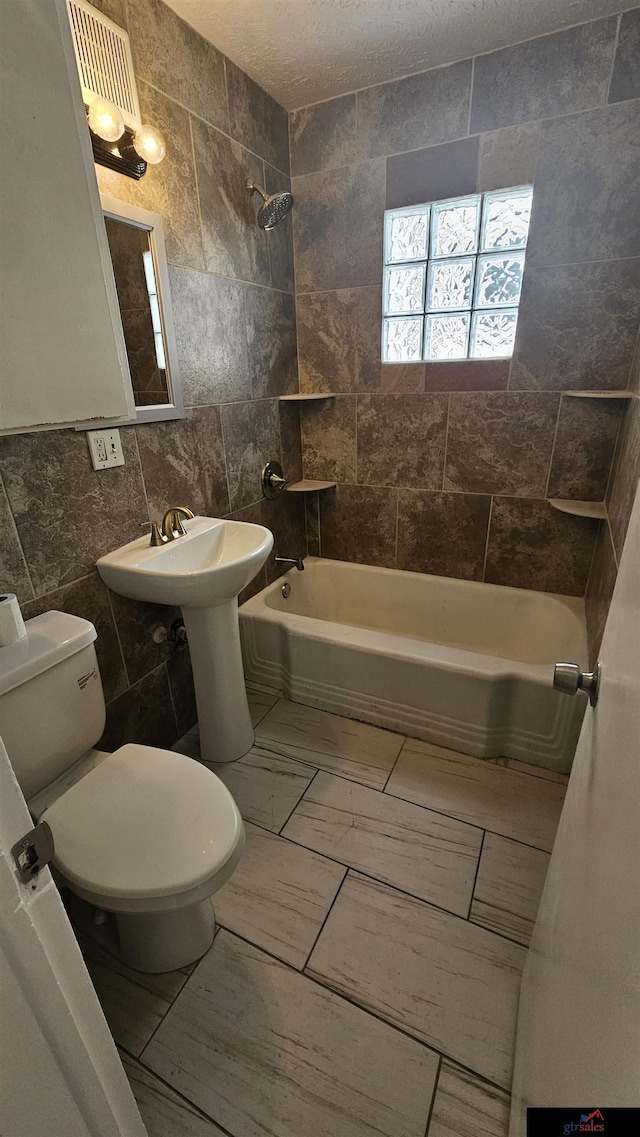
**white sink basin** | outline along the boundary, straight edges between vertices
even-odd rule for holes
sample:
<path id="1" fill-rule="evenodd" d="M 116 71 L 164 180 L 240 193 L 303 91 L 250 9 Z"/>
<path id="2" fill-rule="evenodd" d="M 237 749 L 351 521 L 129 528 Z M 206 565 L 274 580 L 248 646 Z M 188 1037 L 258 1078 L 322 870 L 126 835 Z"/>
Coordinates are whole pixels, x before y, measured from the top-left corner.
<path id="1" fill-rule="evenodd" d="M 148 534 L 97 560 L 97 569 L 104 582 L 115 592 L 132 599 L 181 607 L 189 645 L 196 693 L 202 759 L 207 762 L 230 762 L 242 757 L 252 747 L 254 739 L 244 682 L 239 630 L 237 596 L 262 567 L 273 546 L 273 536 L 269 530 L 259 525 L 197 516 L 185 522 L 186 534 L 162 546 L 150 546 Z"/>
<path id="2" fill-rule="evenodd" d="M 205 517 L 197 517 L 186 522 L 187 535 L 157 547 L 150 546 L 148 535 L 135 540 L 100 558 L 96 563 L 99 574 L 112 591 L 133 599 L 183 607 L 207 607 L 231 600 L 250 582 L 263 565 L 273 545 L 273 536 L 269 530 L 259 525 Z"/>

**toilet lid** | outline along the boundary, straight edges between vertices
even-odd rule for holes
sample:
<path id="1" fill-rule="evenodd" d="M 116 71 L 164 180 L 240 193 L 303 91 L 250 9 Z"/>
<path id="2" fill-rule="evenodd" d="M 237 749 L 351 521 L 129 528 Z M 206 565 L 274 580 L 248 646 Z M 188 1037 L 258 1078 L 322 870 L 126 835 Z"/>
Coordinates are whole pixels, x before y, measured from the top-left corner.
<path id="1" fill-rule="evenodd" d="M 218 872 L 233 854 L 243 834 L 242 820 L 233 798 L 220 779 L 202 764 L 179 753 L 129 743 L 120 748 L 57 799 L 43 814 L 52 829 L 55 846 L 54 864 L 71 883 L 106 897 L 148 897 L 174 895 L 200 885 Z"/>

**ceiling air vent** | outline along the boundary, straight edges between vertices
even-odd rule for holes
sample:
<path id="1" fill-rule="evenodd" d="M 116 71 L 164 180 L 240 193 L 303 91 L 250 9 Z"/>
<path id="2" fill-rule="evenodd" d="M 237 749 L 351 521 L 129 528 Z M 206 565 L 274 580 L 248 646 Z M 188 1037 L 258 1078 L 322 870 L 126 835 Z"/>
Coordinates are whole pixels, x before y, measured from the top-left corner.
<path id="1" fill-rule="evenodd" d="M 67 0 L 67 4 L 84 103 L 90 105 L 96 97 L 105 98 L 117 106 L 127 127 L 134 131 L 141 126 L 139 107 L 129 37 L 127 33 L 112 21 L 104 16 L 84 0 Z"/>

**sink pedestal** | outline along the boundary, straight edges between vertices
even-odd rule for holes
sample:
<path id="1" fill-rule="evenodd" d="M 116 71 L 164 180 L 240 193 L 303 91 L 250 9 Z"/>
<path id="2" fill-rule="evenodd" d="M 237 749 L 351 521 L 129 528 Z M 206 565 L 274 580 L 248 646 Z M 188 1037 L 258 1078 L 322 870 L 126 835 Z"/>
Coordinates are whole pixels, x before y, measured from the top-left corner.
<path id="1" fill-rule="evenodd" d="M 251 749 L 254 739 L 245 686 L 241 650 L 237 598 L 212 607 L 183 607 L 182 613 L 186 629 L 193 670 L 198 716 L 202 761 L 214 763 L 226 763 L 239 759 Z"/>

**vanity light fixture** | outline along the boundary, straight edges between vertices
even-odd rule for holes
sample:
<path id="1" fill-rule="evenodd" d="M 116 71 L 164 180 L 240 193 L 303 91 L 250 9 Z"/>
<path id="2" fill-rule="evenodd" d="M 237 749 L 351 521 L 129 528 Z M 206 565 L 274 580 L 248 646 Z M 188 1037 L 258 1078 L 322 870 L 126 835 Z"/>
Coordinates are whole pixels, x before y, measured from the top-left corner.
<path id="1" fill-rule="evenodd" d="M 108 142 L 115 142 L 123 136 L 125 129 L 125 124 L 121 113 L 114 103 L 104 98 L 98 97 L 89 106 L 87 116 L 90 129 L 95 135 Z"/>
<path id="2" fill-rule="evenodd" d="M 157 129 L 149 125 L 143 125 L 134 132 L 124 127 L 117 138 L 107 138 L 104 132 L 96 131 L 91 124 L 92 103 L 88 111 L 88 117 L 94 158 L 96 162 L 134 179 L 138 180 L 144 176 L 148 165 L 155 165 L 161 162 L 166 153 L 166 146 L 163 137 Z"/>
<path id="3" fill-rule="evenodd" d="M 137 180 L 145 174 L 148 164 L 156 165 L 165 157 L 166 147 L 161 134 L 153 125 L 142 124 L 128 33 L 92 6 L 87 0 L 67 0 L 67 4 L 81 89 L 91 135 L 94 161 Z"/>
<path id="4" fill-rule="evenodd" d="M 166 155 L 166 148 L 164 140 L 158 129 L 150 125 L 144 125 L 134 134 L 132 144 L 138 155 L 148 164 L 154 165 L 160 163 Z"/>

